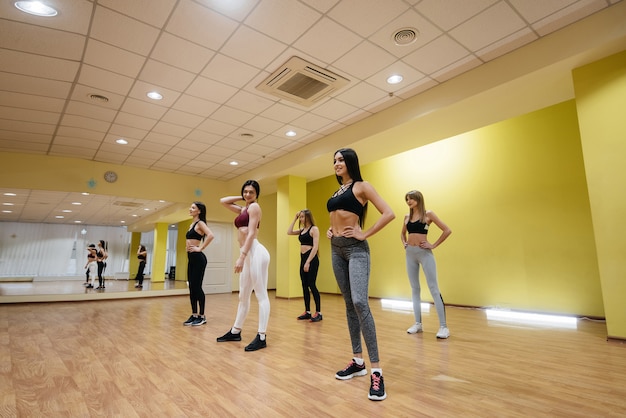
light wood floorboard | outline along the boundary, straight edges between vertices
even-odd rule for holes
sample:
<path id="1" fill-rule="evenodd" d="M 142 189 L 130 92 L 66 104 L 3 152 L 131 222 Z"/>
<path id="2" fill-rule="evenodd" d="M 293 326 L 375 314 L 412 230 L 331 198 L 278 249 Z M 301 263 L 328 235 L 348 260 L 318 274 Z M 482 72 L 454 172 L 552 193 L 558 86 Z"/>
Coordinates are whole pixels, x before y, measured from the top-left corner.
<path id="1" fill-rule="evenodd" d="M 322 295 L 324 321 L 314 323 L 295 320 L 303 310 L 302 299 L 277 299 L 272 291 L 267 348 L 253 353 L 242 350 L 256 335 L 258 307 L 253 295 L 252 307 L 244 328 L 242 342 L 216 343 L 216 338 L 228 330 L 235 318 L 238 294 L 207 295 L 207 325 L 187 328 L 182 325 L 190 312 L 188 296 L 73 302 L 0 304 L 0 417 L 354 417 L 626 417 L 626 344 L 607 341 L 605 323 L 579 319 L 577 330 L 488 321 L 483 310 L 447 307 L 448 322 L 452 335 L 447 341 L 434 338 L 438 327 L 436 312 L 423 315 L 425 333 L 410 335 L 405 332 L 412 322 L 412 313 L 382 309 L 379 299 L 370 300 L 378 331 L 380 351 L 388 398 L 381 402 L 368 401 L 369 376 L 337 381 L 333 375 L 352 358 L 342 298 L 337 295 Z"/>

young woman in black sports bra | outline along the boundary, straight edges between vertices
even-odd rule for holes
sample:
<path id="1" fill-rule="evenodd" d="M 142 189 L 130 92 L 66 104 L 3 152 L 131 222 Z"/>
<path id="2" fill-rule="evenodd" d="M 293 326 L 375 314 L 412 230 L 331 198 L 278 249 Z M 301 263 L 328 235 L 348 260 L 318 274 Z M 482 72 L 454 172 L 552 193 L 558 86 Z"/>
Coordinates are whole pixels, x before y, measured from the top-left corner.
<path id="1" fill-rule="evenodd" d="M 190 292 L 190 301 L 192 309 L 192 314 L 183 324 L 186 326 L 198 326 L 206 323 L 205 314 L 205 294 L 202 288 L 204 274 L 207 263 L 207 259 L 203 251 L 214 239 L 214 235 L 206 223 L 206 206 L 202 203 L 197 201 L 192 203 L 189 209 L 189 214 L 192 218 L 192 224 L 186 234 L 186 247 L 188 258 L 187 278 Z"/>
<path id="2" fill-rule="evenodd" d="M 138 270 L 135 279 L 137 282 L 134 288 L 142 288 L 143 286 L 144 272 L 146 264 L 147 256 L 147 251 L 145 245 L 140 245 L 137 252 L 137 256 L 139 263 Z"/>
<path id="3" fill-rule="evenodd" d="M 300 270 L 305 308 L 305 312 L 296 318 L 299 320 L 309 320 L 312 322 L 320 322 L 323 318 L 321 312 L 321 301 L 319 292 L 316 286 L 316 280 L 319 267 L 319 259 L 318 255 L 319 243 L 319 229 L 315 225 L 311 211 L 307 208 L 297 212 L 294 219 L 287 230 L 287 235 L 298 235 L 300 243 L 301 259 Z M 312 292 L 316 308 L 315 314 L 311 315 L 310 304 L 310 295 Z M 294 229 L 296 220 L 299 222 L 298 229 Z"/>
<path id="4" fill-rule="evenodd" d="M 270 303 L 267 288 L 270 257 L 269 252 L 257 239 L 262 212 L 257 200 L 260 193 L 260 186 L 256 180 L 247 180 L 242 187 L 240 196 L 228 196 L 221 199 L 221 204 L 228 209 L 238 214 L 234 222 L 240 247 L 240 255 L 235 264 L 235 273 L 240 273 L 239 284 L 239 301 L 236 318 L 234 324 L 229 331 L 222 336 L 217 338 L 217 342 L 241 341 L 241 331 L 249 310 L 251 294 L 253 289 L 259 305 L 259 313 L 258 332 L 254 340 L 245 347 L 245 351 L 255 351 L 266 347 L 266 333 L 270 312 Z M 242 200 L 246 203 L 243 207 L 235 203 Z"/>
<path id="5" fill-rule="evenodd" d="M 438 286 L 436 264 L 432 250 L 440 245 L 451 233 L 450 228 L 432 211 L 425 209 L 424 199 L 421 192 L 414 190 L 406 193 L 405 200 L 410 210 L 409 214 L 405 216 L 401 233 L 401 238 L 405 251 L 407 271 L 412 290 L 412 298 L 415 323 L 406 332 L 412 334 L 422 332 L 419 270 L 421 264 L 436 309 L 440 324 L 436 337 L 440 339 L 447 339 L 450 334 L 446 321 L 445 306 Z M 426 239 L 430 224 L 435 224 L 442 232 L 438 239 L 432 244 Z"/>
<path id="6" fill-rule="evenodd" d="M 105 284 L 104 271 L 106 267 L 106 261 L 108 257 L 107 246 L 105 240 L 99 240 L 96 254 L 97 258 L 97 271 L 98 275 L 99 285 L 96 289 L 105 289 Z"/>
<path id="7" fill-rule="evenodd" d="M 371 382 L 368 398 L 377 401 L 384 400 L 386 396 L 381 368 L 379 361 L 377 339 L 375 324 L 369 307 L 368 294 L 370 271 L 370 258 L 369 247 L 366 239 L 379 231 L 396 217 L 389 205 L 381 198 L 372 185 L 362 179 L 357 155 L 353 149 L 345 148 L 337 151 L 334 155 L 334 171 L 341 188 L 327 201 L 327 208 L 330 214 L 330 227 L 326 235 L 331 239 L 332 261 L 333 270 L 346 304 L 348 327 L 352 345 L 353 358 L 345 368 L 337 372 L 335 378 L 345 380 L 357 376 L 363 376 L 367 374 L 362 352 L 361 339 L 362 334 L 366 345 L 371 365 Z M 368 202 L 372 203 L 381 215 L 371 227 L 363 231 L 365 215 Z"/>

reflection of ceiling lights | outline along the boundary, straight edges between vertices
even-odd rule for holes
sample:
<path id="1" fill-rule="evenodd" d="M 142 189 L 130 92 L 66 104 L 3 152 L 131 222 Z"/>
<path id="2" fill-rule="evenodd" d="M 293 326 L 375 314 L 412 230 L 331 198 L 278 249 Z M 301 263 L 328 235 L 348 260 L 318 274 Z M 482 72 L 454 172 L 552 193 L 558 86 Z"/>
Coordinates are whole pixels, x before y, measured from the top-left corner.
<path id="1" fill-rule="evenodd" d="M 46 5 L 39 1 L 18 1 L 14 3 L 15 7 L 24 12 L 30 14 L 43 17 L 52 17 L 57 15 L 59 13 L 55 9 Z"/>

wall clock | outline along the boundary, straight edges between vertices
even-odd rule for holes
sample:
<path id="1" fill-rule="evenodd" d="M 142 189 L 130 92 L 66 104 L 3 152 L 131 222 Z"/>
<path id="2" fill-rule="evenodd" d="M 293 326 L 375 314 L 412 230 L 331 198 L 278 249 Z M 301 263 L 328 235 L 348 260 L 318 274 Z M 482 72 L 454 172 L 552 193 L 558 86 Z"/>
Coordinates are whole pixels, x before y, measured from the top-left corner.
<path id="1" fill-rule="evenodd" d="M 118 178 L 117 174 L 113 171 L 106 171 L 104 174 L 104 180 L 110 183 L 114 183 L 117 179 Z"/>

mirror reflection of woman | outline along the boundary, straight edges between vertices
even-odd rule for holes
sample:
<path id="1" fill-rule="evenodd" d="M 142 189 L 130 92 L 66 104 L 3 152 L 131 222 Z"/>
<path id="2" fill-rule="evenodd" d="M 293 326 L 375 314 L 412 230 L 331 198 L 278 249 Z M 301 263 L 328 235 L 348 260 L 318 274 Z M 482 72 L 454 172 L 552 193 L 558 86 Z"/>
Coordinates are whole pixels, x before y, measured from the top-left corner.
<path id="1" fill-rule="evenodd" d="M 206 324 L 205 311 L 205 294 L 202 288 L 204 275 L 207 263 L 207 259 L 203 251 L 214 239 L 214 235 L 207 225 L 206 220 L 206 206 L 202 203 L 197 201 L 192 203 L 189 209 L 189 214 L 192 218 L 192 223 L 186 234 L 186 247 L 188 258 L 187 278 L 190 292 L 190 301 L 192 310 L 192 314 L 183 324 L 186 326 L 198 326 Z"/>
<path id="2" fill-rule="evenodd" d="M 136 282 L 135 288 L 143 288 L 144 272 L 146 264 L 147 254 L 146 246 L 140 244 L 137 252 L 137 256 L 139 263 L 137 274 L 135 278 Z"/>
<path id="3" fill-rule="evenodd" d="M 87 275 L 89 276 L 90 281 L 86 282 L 86 288 L 93 288 L 94 286 L 97 269 L 97 260 L 96 262 L 97 257 L 96 252 L 97 252 L 95 244 L 90 244 L 87 248 L 87 262 L 85 267 L 87 271 Z"/>
<path id="4" fill-rule="evenodd" d="M 227 333 L 217 338 L 217 342 L 242 341 L 241 333 L 244 322 L 249 311 L 251 294 L 253 289 L 259 305 L 259 317 L 258 332 L 254 340 L 245 347 L 245 351 L 255 351 L 266 347 L 266 333 L 270 312 L 270 303 L 267 288 L 270 257 L 269 252 L 257 239 L 262 213 L 261 208 L 257 202 L 260 192 L 260 186 L 256 180 L 247 180 L 242 187 L 240 196 L 230 196 L 220 199 L 221 204 L 238 215 L 234 221 L 237 231 L 240 254 L 235 265 L 235 273 L 240 273 L 239 296 L 239 301 L 235 323 Z M 244 201 L 244 205 L 240 205 L 235 202 Z"/>
<path id="5" fill-rule="evenodd" d="M 322 320 L 320 294 L 316 286 L 316 282 L 319 265 L 318 248 L 319 250 L 319 230 L 314 221 L 312 213 L 309 209 L 303 209 L 297 213 L 294 219 L 287 230 L 287 235 L 297 235 L 300 242 L 301 263 L 300 264 L 300 276 L 302 285 L 305 308 L 304 313 L 296 318 L 299 320 L 309 320 L 312 322 L 318 322 Z M 310 298 L 312 292 L 316 308 L 315 314 L 311 315 L 310 304 Z M 296 220 L 299 222 L 298 229 L 294 229 Z"/>
<path id="6" fill-rule="evenodd" d="M 106 247 L 106 242 L 103 240 L 99 240 L 96 253 L 97 259 L 97 271 L 98 275 L 99 285 L 96 289 L 105 289 L 105 280 L 103 275 L 106 265 L 106 260 L 108 257 L 108 253 Z"/>

